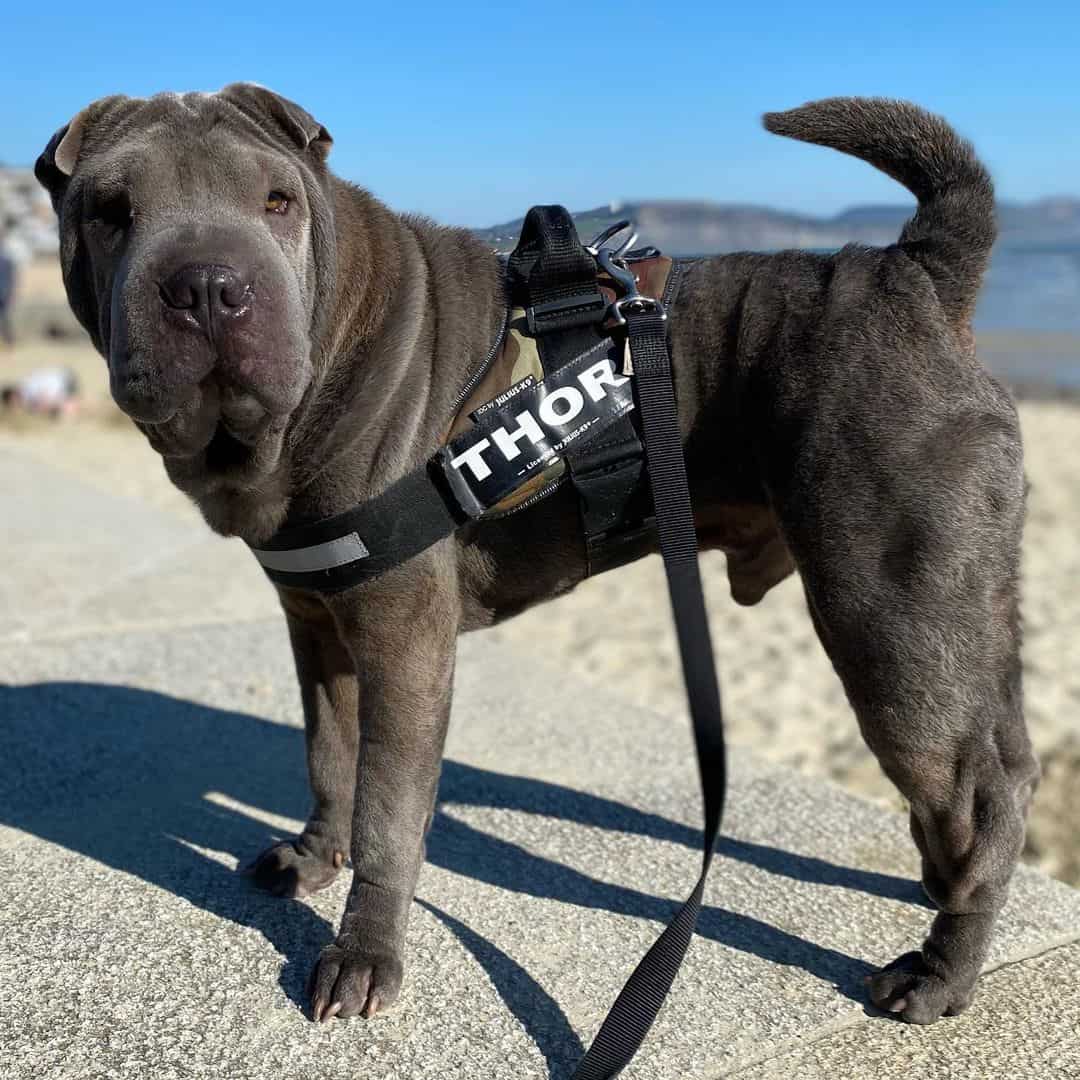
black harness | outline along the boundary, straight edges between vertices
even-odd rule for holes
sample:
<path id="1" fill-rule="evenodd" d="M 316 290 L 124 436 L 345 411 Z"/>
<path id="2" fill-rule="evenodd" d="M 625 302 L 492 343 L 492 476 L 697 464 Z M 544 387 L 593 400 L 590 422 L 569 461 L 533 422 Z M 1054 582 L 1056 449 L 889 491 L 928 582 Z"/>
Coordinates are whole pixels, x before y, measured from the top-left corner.
<path id="1" fill-rule="evenodd" d="M 611 243 L 628 225 L 621 222 L 584 247 L 565 208 L 549 206 L 531 208 L 506 269 L 511 303 L 521 307 L 526 331 L 536 344 L 543 370 L 542 381 L 527 377 L 470 413 L 471 427 L 452 438 L 425 463 L 370 500 L 329 519 L 281 531 L 254 553 L 274 583 L 325 592 L 336 592 L 374 578 L 418 554 L 466 524 L 497 512 L 500 503 L 527 484 L 542 485 L 520 508 L 544 496 L 559 482 L 541 483 L 548 470 L 562 461 L 578 497 L 589 574 L 630 562 L 659 541 L 667 575 L 693 725 L 705 808 L 702 873 L 691 895 L 631 975 L 572 1080 L 607 1080 L 618 1075 L 634 1056 L 659 1011 L 691 942 L 722 816 L 726 771 L 720 700 L 697 559 L 697 547 L 670 366 L 666 310 L 678 288 L 679 266 L 673 263 L 661 297 L 639 293 L 635 265 L 656 251 L 625 252 Z M 472 383 L 477 381 L 502 345 L 506 327 Z"/>
<path id="2" fill-rule="evenodd" d="M 539 356 L 543 379 L 526 378 L 471 412 L 471 427 L 448 441 L 428 461 L 373 498 L 333 517 L 279 531 L 254 554 L 274 583 L 332 594 L 376 577 L 450 535 L 467 522 L 504 513 L 496 509 L 511 494 L 544 475 L 553 462 L 561 461 L 578 495 L 588 574 L 595 574 L 636 559 L 655 543 L 656 531 L 626 354 L 625 322 L 618 308 L 637 292 L 634 270 L 660 254 L 643 248 L 618 259 L 603 243 L 582 247 L 570 218 L 561 207 L 538 207 L 528 214 L 520 243 L 505 268 L 510 302 Z M 676 296 L 681 270 L 672 262 L 660 297 L 638 297 L 665 310 Z M 503 346 L 508 330 L 508 319 L 482 364 L 469 380 L 474 385 L 481 380 Z M 529 506 L 555 489 L 552 482 L 528 498 Z M 606 294 L 598 283 L 598 263 L 602 262 Z"/>

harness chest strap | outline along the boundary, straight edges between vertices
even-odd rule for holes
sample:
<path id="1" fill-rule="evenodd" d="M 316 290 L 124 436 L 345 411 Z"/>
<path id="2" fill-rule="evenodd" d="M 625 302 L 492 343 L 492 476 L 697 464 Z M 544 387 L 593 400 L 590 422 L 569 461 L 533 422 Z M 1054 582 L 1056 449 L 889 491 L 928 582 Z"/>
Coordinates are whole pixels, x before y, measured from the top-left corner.
<path id="1" fill-rule="evenodd" d="M 564 333 L 541 330 L 542 339 L 528 332 L 533 317 L 522 308 L 514 308 L 449 429 L 447 442 L 427 461 L 376 496 L 340 514 L 279 532 L 253 553 L 275 584 L 332 593 L 377 577 L 453 533 L 467 521 L 501 517 L 550 492 L 567 478 L 568 460 L 582 501 L 583 528 L 590 573 L 632 560 L 652 538 L 651 505 L 642 475 L 642 448 L 628 417 L 635 405 L 630 378 L 621 374 L 625 346 L 591 328 L 575 342 L 588 346 L 579 354 L 565 359 Z M 655 256 L 633 262 L 644 288 L 670 303 L 679 276 L 671 259 Z M 615 297 L 611 284 L 600 281 L 605 304 Z"/>

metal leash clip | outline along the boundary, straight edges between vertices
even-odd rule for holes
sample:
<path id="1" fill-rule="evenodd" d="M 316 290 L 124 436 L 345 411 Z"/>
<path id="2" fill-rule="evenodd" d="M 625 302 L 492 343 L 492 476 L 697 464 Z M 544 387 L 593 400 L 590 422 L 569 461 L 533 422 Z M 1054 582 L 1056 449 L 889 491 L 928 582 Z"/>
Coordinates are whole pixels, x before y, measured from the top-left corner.
<path id="1" fill-rule="evenodd" d="M 636 276 L 621 257 L 637 239 L 638 235 L 629 221 L 620 221 L 603 230 L 585 249 L 592 254 L 601 270 L 607 274 L 622 293 L 609 306 L 604 321 L 605 329 L 612 330 L 624 329 L 627 325 L 627 314 L 642 314 L 646 312 L 657 312 L 664 322 L 668 318 L 663 305 L 659 300 L 640 294 Z M 624 347 L 622 374 L 628 375 L 633 373 L 628 339 Z M 628 231 L 627 239 L 616 245 L 609 242 L 623 231 Z"/>
<path id="2" fill-rule="evenodd" d="M 619 221 L 601 231 L 585 248 L 594 258 L 598 258 L 601 249 L 606 249 L 610 251 L 617 257 L 622 255 L 636 242 L 638 235 L 631 221 L 627 219 Z M 613 246 L 610 241 L 620 233 L 628 230 L 628 236 L 623 242 Z"/>

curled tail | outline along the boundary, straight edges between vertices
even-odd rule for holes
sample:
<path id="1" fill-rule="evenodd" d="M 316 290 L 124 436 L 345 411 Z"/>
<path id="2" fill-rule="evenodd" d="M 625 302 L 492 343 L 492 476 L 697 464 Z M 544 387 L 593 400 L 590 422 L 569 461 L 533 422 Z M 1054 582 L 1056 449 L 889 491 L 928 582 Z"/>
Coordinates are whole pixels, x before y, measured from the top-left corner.
<path id="1" fill-rule="evenodd" d="M 869 162 L 909 189 L 918 199 L 918 209 L 902 230 L 899 245 L 925 269 L 951 322 L 958 326 L 969 321 L 996 234 L 993 187 L 990 177 L 969 143 L 960 137 L 943 119 L 906 102 L 876 98 L 837 98 L 812 102 L 788 111 L 764 114 L 763 123 L 770 132 L 839 150 Z"/>

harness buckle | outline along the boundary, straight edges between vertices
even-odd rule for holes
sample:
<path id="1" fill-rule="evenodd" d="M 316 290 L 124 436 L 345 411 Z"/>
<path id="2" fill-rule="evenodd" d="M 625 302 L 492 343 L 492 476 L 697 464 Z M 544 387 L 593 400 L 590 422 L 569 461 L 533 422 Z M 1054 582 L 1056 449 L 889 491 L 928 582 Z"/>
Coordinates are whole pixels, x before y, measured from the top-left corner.
<path id="1" fill-rule="evenodd" d="M 528 306 L 525 312 L 528 331 L 532 336 L 556 329 L 566 329 L 579 325 L 585 325 L 601 321 L 606 317 L 606 300 L 598 288 L 593 292 L 544 302 Z"/>
<path id="2" fill-rule="evenodd" d="M 448 488 L 456 504 L 456 508 L 465 520 L 475 521 L 489 509 L 473 490 L 461 472 L 451 466 L 453 454 L 447 445 L 439 448 L 430 460 L 428 468 L 429 474 Z"/>

